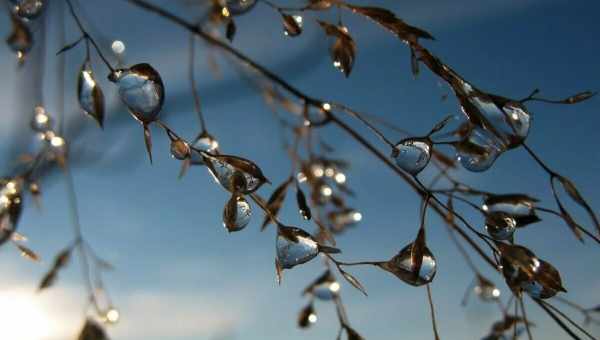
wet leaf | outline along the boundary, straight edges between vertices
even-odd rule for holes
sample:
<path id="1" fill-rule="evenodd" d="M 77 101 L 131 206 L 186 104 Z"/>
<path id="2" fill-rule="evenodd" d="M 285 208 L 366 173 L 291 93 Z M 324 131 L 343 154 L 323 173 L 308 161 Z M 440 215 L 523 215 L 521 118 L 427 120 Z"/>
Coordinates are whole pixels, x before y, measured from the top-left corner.
<path id="1" fill-rule="evenodd" d="M 282 15 L 284 30 L 285 35 L 292 37 L 296 37 L 302 33 L 302 17 L 297 15 L 290 15 L 282 13 Z"/>
<path id="2" fill-rule="evenodd" d="M 559 292 L 566 292 L 566 289 L 562 286 L 562 282 L 559 271 L 546 261 L 540 260 L 539 264 L 536 268 L 535 273 L 531 281 L 523 285 L 523 289 L 529 293 L 533 297 L 543 299 L 547 299 L 553 297 Z"/>
<path id="3" fill-rule="evenodd" d="M 290 269 L 297 265 L 303 264 L 315 258 L 319 252 L 327 253 L 331 254 L 340 252 L 340 250 L 335 248 L 320 245 L 310 234 L 303 230 L 295 227 L 280 226 L 278 229 L 278 233 L 276 243 L 277 259 L 282 269 Z"/>
<path id="4" fill-rule="evenodd" d="M 301 216 L 306 220 L 310 220 L 312 216 L 311 210 L 307 203 L 306 198 L 301 188 L 298 185 L 297 190 L 297 195 L 296 193 L 297 202 Z"/>
<path id="5" fill-rule="evenodd" d="M 98 124 L 103 128 L 104 114 L 104 95 L 93 74 L 90 61 L 86 60 L 81 67 L 78 78 L 77 90 L 79 102 L 81 107 L 85 113 L 95 119 Z"/>
<path id="6" fill-rule="evenodd" d="M 45 275 L 42 279 L 38 287 L 38 290 L 42 290 L 51 287 L 54 283 L 57 278 L 58 278 L 58 274 L 59 270 L 63 268 L 68 264 L 70 257 L 71 251 L 71 247 L 65 249 L 56 255 L 54 260 L 53 265 L 49 271 Z"/>
<path id="7" fill-rule="evenodd" d="M 228 155 L 213 155 L 205 154 L 205 162 L 216 180 L 226 189 L 231 192 L 237 191 L 243 194 L 249 194 L 255 191 L 265 183 L 270 183 L 256 164 L 249 160 L 240 157 Z M 237 189 L 235 185 L 242 185 L 239 181 L 241 178 L 244 182 L 242 187 Z M 241 174 L 242 178 L 237 176 Z"/>
<path id="8" fill-rule="evenodd" d="M 352 70 L 354 63 L 356 51 L 356 45 L 353 39 L 349 34 L 346 27 L 333 25 L 319 20 L 318 22 L 328 36 L 332 36 L 336 38 L 331 48 L 331 56 L 334 66 L 340 70 L 347 77 L 349 76 Z"/>
<path id="9" fill-rule="evenodd" d="M 368 296 L 367 292 L 363 285 L 361 284 L 359 280 L 349 273 L 342 270 L 340 270 L 340 272 L 347 281 L 353 286 L 366 296 Z"/>
<path id="10" fill-rule="evenodd" d="M 319 299 L 324 301 L 328 301 L 334 299 L 337 295 L 340 289 L 340 285 L 339 284 L 333 275 L 330 270 L 327 270 L 307 287 L 303 291 L 302 295 L 310 294 L 315 297 Z"/>
<path id="11" fill-rule="evenodd" d="M 291 184 L 293 180 L 292 176 L 276 188 L 269 198 L 267 202 L 267 208 L 272 215 L 276 217 L 283 204 L 288 189 L 290 184 Z M 265 229 L 272 221 L 267 213 L 261 227 L 261 231 Z"/>
<path id="12" fill-rule="evenodd" d="M 275 265 L 277 282 L 280 286 L 283 278 L 283 269 L 277 257 L 275 260 Z"/>
<path id="13" fill-rule="evenodd" d="M 563 187 L 570 197 L 578 204 L 583 207 L 592 220 L 595 226 L 600 234 L 600 222 L 597 216 L 591 207 L 579 192 L 574 183 L 567 178 L 562 176 L 558 176 L 558 178 Z M 561 206 L 561 210 L 565 210 Z"/>

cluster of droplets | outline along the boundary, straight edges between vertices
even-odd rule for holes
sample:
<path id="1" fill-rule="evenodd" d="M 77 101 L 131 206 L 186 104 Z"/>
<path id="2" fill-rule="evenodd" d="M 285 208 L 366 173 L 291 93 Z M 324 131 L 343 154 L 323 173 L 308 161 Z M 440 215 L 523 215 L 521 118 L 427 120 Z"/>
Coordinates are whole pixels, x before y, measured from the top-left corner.
<path id="1" fill-rule="evenodd" d="M 31 26 L 32 22 L 42 14 L 45 8 L 45 0 L 9 0 L 8 3 L 11 14 L 12 31 L 6 40 L 8 45 L 16 55 L 20 66 L 24 62 L 27 54 L 31 49 L 33 45 L 33 35 Z"/>
<path id="2" fill-rule="evenodd" d="M 66 141 L 54 128 L 54 120 L 48 112 L 47 112 L 43 106 L 38 105 L 34 108 L 34 112 L 30 123 L 31 129 L 38 133 L 39 139 L 43 142 L 47 152 L 46 154 L 48 161 L 56 161 L 62 165 L 67 157 L 68 151 L 68 146 Z"/>
<path id="3" fill-rule="evenodd" d="M 42 13 L 44 9 L 45 5 L 45 1 L 39 0 L 9 0 L 10 8 L 14 14 L 20 17 L 20 18 L 30 20 L 39 17 Z"/>
<path id="4" fill-rule="evenodd" d="M 257 1 L 255 0 L 219 0 L 220 5 L 222 8 L 222 14 L 226 17 L 240 15 L 244 14 L 248 12 L 256 5 Z"/>

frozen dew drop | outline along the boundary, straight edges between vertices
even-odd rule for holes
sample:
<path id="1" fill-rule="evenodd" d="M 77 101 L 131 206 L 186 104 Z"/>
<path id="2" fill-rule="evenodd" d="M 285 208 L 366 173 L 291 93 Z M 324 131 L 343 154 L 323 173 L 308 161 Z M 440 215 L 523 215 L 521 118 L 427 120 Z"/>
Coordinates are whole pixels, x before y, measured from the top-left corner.
<path id="1" fill-rule="evenodd" d="M 457 151 L 457 158 L 463 167 L 468 170 L 474 172 L 481 172 L 490 168 L 498 157 L 505 149 L 503 145 L 499 144 L 497 139 L 488 131 L 478 127 L 473 127 L 466 138 L 460 142 L 455 146 Z"/>
<path id="2" fill-rule="evenodd" d="M 235 232 L 239 231 L 243 229 L 247 226 L 250 221 L 251 217 L 251 207 L 243 196 L 233 195 L 226 205 L 223 212 L 223 223 L 226 229 L 230 232 Z"/>
<path id="3" fill-rule="evenodd" d="M 120 55 L 124 53 L 126 48 L 125 43 L 120 40 L 114 40 L 111 45 L 111 48 L 114 54 L 115 53 L 116 55 Z"/>
<path id="4" fill-rule="evenodd" d="M 498 240 L 511 240 L 516 229 L 517 225 L 515 218 L 505 213 L 501 212 L 491 212 L 486 215 L 485 228 L 488 233 L 493 239 Z"/>
<path id="5" fill-rule="evenodd" d="M 228 8 L 228 13 L 232 15 L 240 15 L 246 13 L 252 9 L 256 4 L 257 0 L 222 0 L 224 3 L 224 7 Z"/>
<path id="6" fill-rule="evenodd" d="M 431 282 L 434 278 L 437 270 L 437 266 L 436 259 L 426 246 L 423 253 L 421 266 L 417 271 L 413 271 L 413 263 L 411 255 L 411 251 L 413 244 L 411 243 L 404 248 L 393 258 L 389 261 L 381 264 L 382 268 L 396 275 L 398 278 L 407 283 L 414 286 L 421 286 Z"/>
<path id="7" fill-rule="evenodd" d="M 346 175 L 343 173 L 339 172 L 337 173 L 336 173 L 334 177 L 335 181 L 339 184 L 344 184 L 346 181 Z"/>
<path id="8" fill-rule="evenodd" d="M 36 106 L 34 109 L 34 113 L 30 125 L 33 130 L 37 132 L 45 132 L 52 129 L 53 124 L 53 120 L 51 117 L 42 106 Z"/>
<path id="9" fill-rule="evenodd" d="M 394 148 L 392 152 L 392 156 L 395 160 L 397 165 L 404 170 L 413 175 L 416 175 L 422 171 L 428 164 L 430 160 L 432 146 L 429 140 L 421 138 L 410 138 L 399 142 Z"/>
<path id="10" fill-rule="evenodd" d="M 104 119 L 104 95 L 93 74 L 90 61 L 86 60 L 81 67 L 78 79 L 78 83 L 77 87 L 78 91 L 78 99 L 81 107 L 84 112 L 96 120 L 102 128 Z"/>
<path id="11" fill-rule="evenodd" d="M 361 221 L 363 217 L 361 213 L 353 209 L 348 208 L 338 211 L 333 211 L 328 214 L 328 218 L 331 223 L 331 226 L 334 232 L 341 232 L 348 227 L 356 224 Z"/>
<path id="12" fill-rule="evenodd" d="M 309 327 L 313 324 L 317 322 L 317 317 L 316 312 L 312 303 L 311 303 L 301 310 L 301 311 L 298 317 L 298 327 L 304 329 Z"/>
<path id="13" fill-rule="evenodd" d="M 318 244 L 312 236 L 305 231 L 301 229 L 293 227 L 279 227 L 276 243 L 277 258 L 280 264 L 283 269 L 290 269 L 297 265 L 305 263 L 316 257 L 319 251 L 319 247 Z"/>
<path id="14" fill-rule="evenodd" d="M 256 191 L 260 186 L 264 184 L 267 180 L 258 167 L 253 163 L 240 157 L 221 155 L 208 155 L 204 158 L 207 163 L 210 172 L 218 183 L 222 185 L 227 190 L 231 192 L 237 192 L 247 194 Z"/>
<path id="15" fill-rule="evenodd" d="M 116 70 L 109 75 L 109 80 L 117 84 L 120 98 L 129 109 L 133 116 L 142 123 L 147 124 L 155 121 L 162 108 L 164 100 L 164 88 L 162 80 L 158 72 L 149 64 L 144 63 L 137 64 L 127 69 L 120 69 Z"/>
<path id="16" fill-rule="evenodd" d="M 44 9 L 45 1 L 41 0 L 9 0 L 12 7 L 13 13 L 22 18 L 27 19 L 34 19 L 38 17 L 42 13 Z"/>

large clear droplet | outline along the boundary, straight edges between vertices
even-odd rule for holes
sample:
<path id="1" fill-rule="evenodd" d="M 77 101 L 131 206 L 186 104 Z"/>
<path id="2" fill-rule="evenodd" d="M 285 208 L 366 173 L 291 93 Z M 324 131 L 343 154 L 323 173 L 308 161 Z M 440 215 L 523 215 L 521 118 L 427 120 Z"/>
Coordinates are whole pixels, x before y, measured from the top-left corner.
<path id="1" fill-rule="evenodd" d="M 256 0 L 224 0 L 224 4 L 227 9 L 228 9 L 230 14 L 233 15 L 240 15 L 246 13 L 252 9 L 256 4 Z"/>
<path id="2" fill-rule="evenodd" d="M 408 284 L 415 286 L 420 286 L 429 283 L 434 279 L 437 269 L 437 264 L 435 258 L 429 249 L 425 247 L 423 254 L 421 267 L 419 268 L 418 272 L 413 272 L 413 263 L 411 254 L 411 250 L 413 246 L 412 243 L 404 248 L 393 258 L 389 261 L 382 264 L 383 269 L 386 269 Z"/>
<path id="3" fill-rule="evenodd" d="M 256 166 L 248 161 L 238 157 L 221 155 L 222 156 L 206 157 L 204 161 L 207 161 L 210 172 L 218 183 L 222 185 L 227 190 L 231 192 L 238 192 L 246 194 L 256 191 L 266 180 L 258 170 Z M 242 168 L 249 170 L 254 170 L 252 173 L 242 170 Z"/>
<path id="4" fill-rule="evenodd" d="M 479 94 L 469 97 L 469 101 L 482 112 L 481 113 L 486 120 L 485 126 L 499 143 L 508 148 L 512 148 L 521 144 L 528 135 L 530 126 L 531 116 L 523 104 L 521 103 L 496 96 Z"/>
<path id="5" fill-rule="evenodd" d="M 78 97 L 80 105 L 84 112 L 96 120 L 101 127 L 103 126 L 104 114 L 104 95 L 93 74 L 90 61 L 88 60 L 83 63 L 81 68 L 78 80 Z"/>
<path id="6" fill-rule="evenodd" d="M 17 15 L 22 18 L 29 19 L 33 19 L 39 16 L 43 11 L 45 2 L 41 0 L 9 0 L 12 7 L 13 12 Z"/>
<path id="7" fill-rule="evenodd" d="M 213 136 L 206 132 L 203 132 L 199 135 L 198 135 L 192 144 L 193 149 L 199 150 L 213 154 L 218 154 L 219 143 Z M 204 159 L 202 155 L 194 150 L 192 150 L 191 157 L 191 163 L 195 165 L 200 165 L 204 164 Z"/>
<path id="8" fill-rule="evenodd" d="M 416 175 L 424 169 L 430 161 L 431 155 L 431 149 L 432 147 L 431 142 L 426 139 L 410 138 L 399 142 L 394 148 L 392 152 L 392 157 L 395 158 L 396 163 L 399 167 L 413 175 Z"/>
<path id="9" fill-rule="evenodd" d="M 473 127 L 466 138 L 456 145 L 457 154 L 457 158 L 465 169 L 475 172 L 481 172 L 490 168 L 501 153 L 505 150 L 503 145 L 499 144 L 497 139 L 490 132 L 479 127 Z"/>
<path id="10" fill-rule="evenodd" d="M 228 202 L 225 207 L 223 213 L 223 223 L 226 229 L 230 232 L 235 232 L 239 231 L 243 229 L 247 226 L 251 219 L 251 207 L 250 205 L 243 196 L 234 195 Z"/>
<path id="11" fill-rule="evenodd" d="M 319 251 L 319 246 L 312 236 L 305 231 L 301 229 L 293 227 L 279 227 L 276 243 L 276 250 L 279 263 L 283 269 L 290 269 L 297 265 L 305 263 L 316 257 Z"/>
<path id="12" fill-rule="evenodd" d="M 141 63 L 143 64 L 137 64 L 128 69 L 120 69 L 115 71 L 109 75 L 109 80 L 117 84 L 120 98 L 129 109 L 135 118 L 146 124 L 156 120 L 164 101 L 164 88 L 162 80 L 158 72 L 149 64 Z"/>
<path id="13" fill-rule="evenodd" d="M 491 212 L 486 215 L 485 228 L 489 235 L 496 240 L 511 240 L 516 229 L 517 223 L 515 219 L 511 216 L 503 212 Z"/>

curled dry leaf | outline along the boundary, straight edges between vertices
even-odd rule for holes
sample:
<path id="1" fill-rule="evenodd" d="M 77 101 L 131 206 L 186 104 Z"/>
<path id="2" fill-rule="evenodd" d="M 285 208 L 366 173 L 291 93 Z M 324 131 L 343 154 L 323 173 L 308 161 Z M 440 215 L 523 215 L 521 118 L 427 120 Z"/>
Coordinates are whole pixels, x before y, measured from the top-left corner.
<path id="1" fill-rule="evenodd" d="M 353 286 L 366 296 L 368 296 L 367 292 L 363 285 L 361 284 L 359 280 L 354 277 L 354 276 L 347 272 L 342 270 L 340 270 L 340 272 L 347 281 Z"/>
<path id="2" fill-rule="evenodd" d="M 297 193 L 296 195 L 299 211 L 304 220 L 310 220 L 312 216 L 311 210 L 307 203 L 306 197 L 305 196 L 301 188 L 298 185 L 297 189 Z"/>
<path id="3" fill-rule="evenodd" d="M 304 329 L 309 327 L 314 323 L 317 321 L 317 317 L 316 312 L 312 303 L 310 303 L 300 311 L 298 318 L 298 325 L 299 327 Z"/>
<path id="4" fill-rule="evenodd" d="M 326 34 L 335 38 L 334 43 L 331 48 L 331 56 L 334 67 L 338 68 L 347 78 L 350 74 L 353 68 L 356 52 L 356 45 L 352 37 L 350 36 L 346 27 L 333 25 L 323 21 L 318 21 L 318 22 L 325 32 Z"/>
<path id="5" fill-rule="evenodd" d="M 562 100 L 558 101 L 558 103 L 565 104 L 575 104 L 589 99 L 593 97 L 597 94 L 597 92 L 585 91 L 583 92 L 582 92 L 566 98 Z"/>
<path id="6" fill-rule="evenodd" d="M 256 164 L 249 160 L 240 157 L 228 155 L 212 155 L 208 153 L 204 154 L 205 162 L 214 178 L 227 190 L 231 192 L 236 192 L 244 194 L 249 194 L 255 191 L 265 183 L 270 183 Z"/>
<path id="7" fill-rule="evenodd" d="M 77 89 L 79 103 L 83 111 L 88 115 L 95 119 L 98 124 L 103 128 L 104 116 L 104 95 L 93 74 L 90 61 L 86 60 L 81 67 L 78 78 Z"/>
<path id="8" fill-rule="evenodd" d="M 272 215 L 276 217 L 283 204 L 288 189 L 294 178 L 291 177 L 277 187 L 273 192 L 269 198 L 266 205 L 268 210 Z M 261 231 L 265 229 L 272 221 L 270 216 L 267 213 L 263 222 L 261 226 Z"/>
<path id="9" fill-rule="evenodd" d="M 600 232 L 600 222 L 597 216 L 591 207 L 583 197 L 578 190 L 573 182 L 567 178 L 562 176 L 558 176 L 558 179 L 569 196 L 578 204 L 583 207 L 592 220 L 599 234 Z M 560 204 L 560 209 L 564 210 L 562 204 Z"/>
<path id="10" fill-rule="evenodd" d="M 347 340 L 364 340 L 364 339 L 359 333 L 349 326 L 346 325 L 345 328 L 347 335 Z"/>
<path id="11" fill-rule="evenodd" d="M 72 248 L 68 247 L 70 248 L 65 249 L 56 255 L 53 265 L 49 271 L 45 275 L 42 279 L 39 285 L 38 290 L 42 290 L 51 287 L 55 282 L 58 276 L 58 272 L 68 264 L 70 257 Z"/>
<path id="12" fill-rule="evenodd" d="M 24 258 L 28 259 L 32 261 L 38 262 L 41 260 L 40 259 L 39 255 L 29 248 L 21 244 L 16 244 L 16 246 L 19 250 Z"/>
<path id="13" fill-rule="evenodd" d="M 430 39 L 434 39 L 434 37 L 429 33 L 419 28 L 410 25 L 406 23 L 389 10 L 383 8 L 373 7 L 365 7 L 349 5 L 343 5 L 355 13 L 360 14 L 372 20 L 391 32 L 392 33 L 405 42 L 410 43 L 415 43 L 419 38 Z"/>

